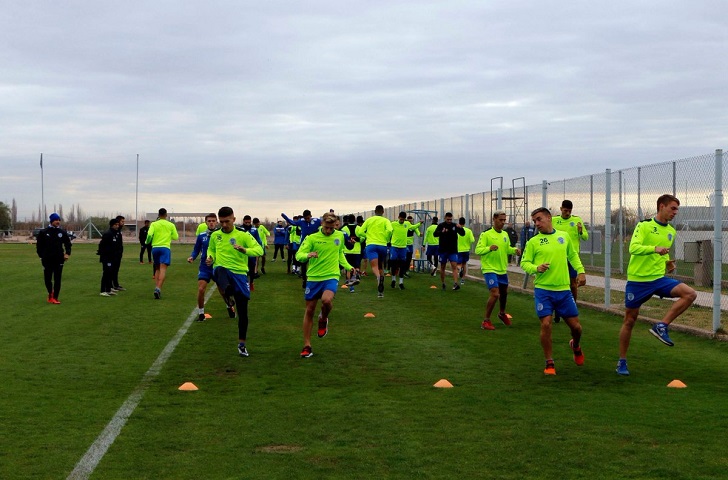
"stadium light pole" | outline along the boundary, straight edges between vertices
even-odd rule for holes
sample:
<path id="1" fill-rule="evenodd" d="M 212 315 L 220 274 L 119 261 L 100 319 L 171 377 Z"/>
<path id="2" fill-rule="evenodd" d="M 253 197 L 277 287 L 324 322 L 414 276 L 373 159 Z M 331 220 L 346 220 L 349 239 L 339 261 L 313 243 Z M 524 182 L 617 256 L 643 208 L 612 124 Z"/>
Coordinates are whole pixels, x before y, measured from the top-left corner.
<path id="1" fill-rule="evenodd" d="M 138 215 L 138 194 L 139 172 L 139 153 L 136 156 L 136 176 L 135 199 L 135 231 L 137 239 L 139 238 Z"/>
<path id="2" fill-rule="evenodd" d="M 41 217 L 41 224 L 44 229 L 45 227 L 45 213 L 44 190 L 44 185 L 43 162 L 43 155 L 44 154 L 40 153 L 40 158 L 41 180 L 41 194 L 42 198 Z"/>

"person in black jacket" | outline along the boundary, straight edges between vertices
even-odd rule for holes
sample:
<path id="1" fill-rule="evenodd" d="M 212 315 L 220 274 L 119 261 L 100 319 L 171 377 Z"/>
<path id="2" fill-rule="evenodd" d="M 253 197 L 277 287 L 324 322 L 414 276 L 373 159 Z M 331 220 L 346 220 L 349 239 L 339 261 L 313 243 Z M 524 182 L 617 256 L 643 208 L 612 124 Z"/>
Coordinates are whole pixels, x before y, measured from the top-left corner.
<path id="1" fill-rule="evenodd" d="M 446 290 L 445 279 L 445 269 L 448 263 L 451 267 L 454 281 L 453 290 L 460 290 L 459 278 L 459 274 L 457 266 L 458 258 L 458 235 L 465 236 L 465 230 L 453 222 L 453 213 L 447 212 L 444 217 L 445 221 L 439 224 L 433 234 L 433 236 L 439 238 L 439 244 L 438 248 L 440 267 L 440 276 L 442 283 L 442 289 Z"/>
<path id="2" fill-rule="evenodd" d="M 147 253 L 148 263 L 151 264 L 152 263 L 151 248 L 151 244 L 147 244 L 146 240 L 148 233 L 150 224 L 150 220 L 144 220 L 144 226 L 139 230 L 138 239 L 141 245 L 140 256 L 140 264 L 143 264 L 144 254 L 145 250 Z"/>
<path id="3" fill-rule="evenodd" d="M 100 262 L 102 263 L 101 296 L 107 297 L 112 295 L 116 295 L 116 291 L 112 289 L 112 280 L 115 267 L 115 263 L 118 253 L 117 239 L 120 223 L 118 219 L 114 218 L 109 221 L 109 229 L 103 233 L 101 240 L 99 244 L 97 253 L 100 257 Z"/>
<path id="4" fill-rule="evenodd" d="M 116 217 L 119 226 L 116 232 L 115 253 L 111 281 L 112 291 L 120 291 L 127 290 L 119 284 L 118 277 L 123 255 L 123 238 L 122 231 L 125 224 L 125 217 L 120 215 Z"/>
<path id="5" fill-rule="evenodd" d="M 48 295 L 47 303 L 56 304 L 60 304 L 59 295 L 61 289 L 62 275 L 62 271 L 65 261 L 67 261 L 71 254 L 71 242 L 67 232 L 60 227 L 61 219 L 57 213 L 52 213 L 49 217 L 50 224 L 38 234 L 36 248 L 37 254 L 41 261 L 44 272 L 44 279 Z"/>

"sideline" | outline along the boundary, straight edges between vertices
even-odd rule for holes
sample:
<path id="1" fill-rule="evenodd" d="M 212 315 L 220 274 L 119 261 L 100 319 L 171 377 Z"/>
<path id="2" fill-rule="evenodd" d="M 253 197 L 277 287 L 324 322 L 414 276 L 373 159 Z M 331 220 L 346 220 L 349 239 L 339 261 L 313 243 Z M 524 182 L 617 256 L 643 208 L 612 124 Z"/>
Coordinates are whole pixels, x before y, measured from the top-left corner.
<path id="1" fill-rule="evenodd" d="M 142 399 L 146 391 L 171 355 L 198 315 L 197 307 L 195 307 L 173 338 L 169 342 L 149 369 L 144 375 L 140 383 L 129 396 L 103 430 L 76 465 L 74 469 L 68 476 L 66 480 L 83 480 L 89 478 L 119 434 L 129 418 Z M 206 305 L 216 288 L 212 288 L 206 293 L 205 300 Z"/>

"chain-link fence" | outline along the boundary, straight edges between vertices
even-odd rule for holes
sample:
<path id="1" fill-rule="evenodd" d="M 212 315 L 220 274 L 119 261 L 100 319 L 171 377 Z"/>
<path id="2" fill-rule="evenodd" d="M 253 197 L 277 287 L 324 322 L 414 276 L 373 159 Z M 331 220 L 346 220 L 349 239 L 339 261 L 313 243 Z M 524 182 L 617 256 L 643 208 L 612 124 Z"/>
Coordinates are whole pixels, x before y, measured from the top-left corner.
<path id="1" fill-rule="evenodd" d="M 451 212 L 455 218 L 464 217 L 476 237 L 489 228 L 493 212 L 500 209 L 507 212 L 508 221 L 521 236 L 524 225 L 530 224 L 530 211 L 544 205 L 557 216 L 563 199 L 571 200 L 574 206 L 572 214 L 580 216 L 585 223 L 590 238 L 581 244 L 581 259 L 592 282 L 604 288 L 603 304 L 618 307 L 611 294 L 622 291 L 629 261 L 629 242 L 637 222 L 653 217 L 657 210 L 656 199 L 667 192 L 680 198 L 680 211 L 673 224 L 678 233 L 670 255 L 677 260 L 678 268 L 674 275 L 698 291 L 697 307 L 686 312 L 676 323 L 684 322 L 715 332 L 720 330 L 724 315 L 728 315 L 728 296 L 722 295 L 723 286 L 728 284 L 728 253 L 721 248 L 728 229 L 728 208 L 723 207 L 723 196 L 728 180 L 723 174 L 725 161 L 721 149 L 712 154 L 656 164 L 548 182 L 527 186 L 524 178 L 513 179 L 509 185 L 502 177 L 491 178 L 490 191 L 385 207 L 385 217 L 395 219 L 400 211 L 413 212 L 428 211 L 442 219 L 445 212 Z M 366 218 L 374 214 L 372 210 L 358 213 Z"/>

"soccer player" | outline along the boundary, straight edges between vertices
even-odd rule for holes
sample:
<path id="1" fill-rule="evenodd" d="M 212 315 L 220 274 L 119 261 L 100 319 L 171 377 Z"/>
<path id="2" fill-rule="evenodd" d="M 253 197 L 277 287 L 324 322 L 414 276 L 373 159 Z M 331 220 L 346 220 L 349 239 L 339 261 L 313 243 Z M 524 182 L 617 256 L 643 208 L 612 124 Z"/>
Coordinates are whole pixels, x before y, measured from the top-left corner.
<path id="1" fill-rule="evenodd" d="M 324 214 L 321 220 L 322 225 L 319 232 L 307 235 L 296 255 L 298 260 L 304 264 L 308 263 L 308 277 L 304 294 L 306 305 L 303 321 L 303 330 L 304 346 L 300 354 L 301 358 L 308 358 L 312 356 L 311 335 L 313 324 L 313 318 L 319 299 L 321 300 L 321 311 L 318 317 L 318 328 L 317 333 L 319 338 L 325 337 L 328 332 L 328 317 L 333 307 L 333 300 L 337 290 L 341 266 L 353 273 L 353 268 L 346 260 L 344 252 L 344 233 L 336 229 L 337 218 L 335 214 L 330 212 Z"/>
<path id="2" fill-rule="evenodd" d="M 313 218 L 310 210 L 307 209 L 303 211 L 303 215 L 296 220 L 293 220 L 286 216 L 285 213 L 281 213 L 281 217 L 285 219 L 290 225 L 296 225 L 300 227 L 300 242 L 302 243 L 307 235 L 317 232 L 321 225 L 321 218 Z M 300 269 L 302 280 L 302 287 L 305 288 L 306 280 L 306 272 L 307 264 L 302 262 Z"/>
<path id="3" fill-rule="evenodd" d="M 344 252 L 348 263 L 354 267 L 354 272 L 346 271 L 347 279 L 347 284 L 350 293 L 355 293 L 355 285 L 360 284 L 360 268 L 362 253 L 361 240 L 359 236 L 361 233 L 361 227 L 357 225 L 355 215 L 351 214 L 344 218 L 346 224 L 341 229 L 350 239 L 350 247 Z"/>
<path id="4" fill-rule="evenodd" d="M 375 215 L 367 219 L 363 224 L 361 228 L 361 232 L 366 241 L 366 247 L 365 254 L 371 265 L 372 273 L 377 277 L 377 282 L 378 298 L 383 298 L 384 286 L 384 272 L 382 267 L 387 255 L 387 245 L 390 241 L 392 234 L 392 226 L 390 221 L 383 216 L 384 212 L 384 207 L 378 204 L 375 208 Z"/>
<path id="5" fill-rule="evenodd" d="M 119 229 L 119 222 L 118 218 L 112 218 L 109 222 L 109 229 L 103 233 L 98 246 L 97 254 L 99 255 L 102 266 L 102 272 L 100 296 L 107 297 L 118 294 L 116 290 L 112 289 L 112 282 L 114 263 L 117 250 L 116 246 L 117 240 L 117 233 Z"/>
<path id="6" fill-rule="evenodd" d="M 472 245 L 475 241 L 474 235 L 471 229 L 465 226 L 466 222 L 465 217 L 460 217 L 458 223 L 460 228 L 461 228 L 465 231 L 465 235 L 461 236 L 458 236 L 458 266 L 460 281 L 460 285 L 464 284 L 464 277 L 467 273 L 467 264 L 470 258 L 470 252 Z"/>
<path id="7" fill-rule="evenodd" d="M 197 236 L 195 244 L 191 253 L 187 259 L 187 263 L 191 263 L 200 255 L 200 261 L 198 273 L 198 290 L 197 294 L 198 314 L 198 322 L 205 321 L 204 300 L 205 293 L 207 286 L 212 279 L 213 269 L 206 262 L 210 235 L 218 228 L 216 213 L 209 213 L 205 218 L 207 230 Z M 223 291 L 218 288 L 226 303 L 229 317 L 235 318 L 234 305 L 234 300 L 226 298 Z"/>
<path id="8" fill-rule="evenodd" d="M 466 231 L 453 222 L 453 215 L 450 211 L 445 214 L 445 221 L 439 224 L 433 234 L 436 238 L 440 238 L 438 247 L 440 267 L 440 276 L 442 284 L 442 289 L 446 290 L 445 279 L 445 270 L 448 263 L 450 264 L 454 281 L 453 290 L 460 290 L 458 271 L 457 265 L 458 261 L 458 236 L 464 236 Z"/>
<path id="9" fill-rule="evenodd" d="M 399 287 L 402 291 L 405 289 L 403 281 L 404 275 L 408 270 L 407 255 L 407 237 L 408 233 L 417 229 L 422 223 L 412 224 L 406 220 L 406 212 L 399 212 L 397 221 L 390 222 L 392 230 L 391 238 L 390 259 L 390 267 L 392 278 L 390 287 L 395 288 L 397 275 L 399 278 Z"/>
<path id="10" fill-rule="evenodd" d="M 580 217 L 572 214 L 573 206 L 573 202 L 569 200 L 563 200 L 560 209 L 561 215 L 554 218 L 553 224 L 556 230 L 564 231 L 569 237 L 578 255 L 580 251 L 580 242 L 588 240 L 588 233 Z M 570 284 L 570 289 L 575 301 L 578 299 L 578 294 L 577 273 L 571 264 L 569 264 Z M 554 318 L 554 322 L 559 322 L 560 318 L 558 316 Z"/>
<path id="11" fill-rule="evenodd" d="M 148 263 L 152 264 L 151 246 L 146 243 L 146 239 L 148 234 L 150 223 L 149 219 L 144 221 L 144 226 L 139 229 L 138 239 L 141 247 L 139 256 L 140 260 L 140 264 L 144 264 L 144 256 L 145 250 L 147 254 Z"/>
<path id="12" fill-rule="evenodd" d="M 238 352 L 240 356 L 248 357 L 249 353 L 246 346 L 247 333 L 249 321 L 248 314 L 248 304 L 250 297 L 250 292 L 248 284 L 249 258 L 262 255 L 263 249 L 259 242 L 248 232 L 235 228 L 235 217 L 232 208 L 226 206 L 220 208 L 217 215 L 221 228 L 211 234 L 208 246 L 206 264 L 213 268 L 213 279 L 224 294 L 226 300 L 233 296 L 238 322 Z M 229 306 L 231 301 L 227 300 Z"/>
<path id="13" fill-rule="evenodd" d="M 37 237 L 36 250 L 38 256 L 41 260 L 43 268 L 45 285 L 48 293 L 47 302 L 53 304 L 60 304 L 59 297 L 62 281 L 62 273 L 64 264 L 69 258 L 71 254 L 71 242 L 67 232 L 60 227 L 61 217 L 55 212 L 49 216 L 49 225 L 39 233 Z"/>
<path id="14" fill-rule="evenodd" d="M 158 219 L 151 223 L 146 242 L 152 245 L 152 254 L 154 265 L 154 276 L 155 282 L 154 299 L 161 299 L 161 290 L 165 280 L 167 268 L 171 263 L 171 242 L 178 239 L 179 237 L 175 224 L 167 220 L 167 210 L 161 207 L 158 212 Z"/>
<path id="15" fill-rule="evenodd" d="M 284 250 L 287 243 L 287 234 L 286 229 L 282 221 L 278 221 L 276 227 L 275 225 L 273 233 L 274 235 L 274 254 L 272 262 L 275 262 L 278 254 L 280 251 L 281 260 L 285 262 L 285 255 Z"/>
<path id="16" fill-rule="evenodd" d="M 677 298 L 661 321 L 651 327 L 650 333 L 666 345 L 670 346 L 674 345 L 668 334 L 668 326 L 694 302 L 697 296 L 695 290 L 675 279 L 666 277 L 665 273 L 672 273 L 675 269 L 675 261 L 669 259 L 669 250 L 674 243 L 676 232 L 673 226 L 669 224 L 679 211 L 680 201 L 674 195 L 664 194 L 657 199 L 657 213 L 654 218 L 639 222 L 634 231 L 629 248 L 630 258 L 628 266 L 628 279 L 625 292 L 625 314 L 619 337 L 620 353 L 616 372 L 621 375 L 629 375 L 626 358 L 632 333 L 641 305 L 653 296 Z"/>
<path id="17" fill-rule="evenodd" d="M 550 211 L 543 206 L 532 211 L 531 216 L 539 233 L 528 241 L 521 262 L 521 268 L 527 273 L 534 276 L 534 296 L 537 315 L 541 324 L 540 339 L 546 362 L 545 375 L 556 375 L 552 351 L 552 312 L 563 317 L 571 332 L 572 338 L 569 343 L 575 363 L 580 367 L 584 362 L 584 356 L 580 344 L 582 330 L 579 320 L 577 307 L 570 290 L 570 280 L 568 266 L 569 261 L 578 273 L 577 279 L 580 286 L 586 283 L 585 272 L 578 255 L 566 233 L 554 229 Z"/>
<path id="18" fill-rule="evenodd" d="M 425 252 L 427 260 L 432 267 L 431 275 L 434 277 L 438 270 L 438 261 L 439 253 L 438 249 L 439 243 L 439 238 L 434 236 L 434 233 L 438 225 L 438 217 L 433 217 L 431 225 L 426 229 L 424 241 L 426 248 Z"/>
<path id="19" fill-rule="evenodd" d="M 300 234 L 301 228 L 294 224 L 293 225 L 289 225 L 287 230 L 289 241 L 288 246 L 289 252 L 287 261 L 288 273 L 292 273 L 300 276 L 300 262 L 296 261 L 295 255 L 300 245 Z M 292 220 L 296 221 L 298 220 L 298 216 L 294 216 Z"/>
<path id="20" fill-rule="evenodd" d="M 261 257 L 260 271 L 262 274 L 266 274 L 265 270 L 267 246 L 268 242 L 268 237 L 272 234 L 265 225 L 261 224 L 259 219 L 257 217 L 252 219 L 253 226 L 257 229 L 263 248 L 264 253 Z"/>
<path id="21" fill-rule="evenodd" d="M 475 254 L 480 255 L 481 269 L 486 284 L 489 289 L 490 295 L 486 305 L 485 316 L 480 328 L 487 330 L 494 330 L 495 328 L 490 319 L 496 302 L 499 302 L 499 307 L 498 319 L 507 326 L 511 325 L 511 316 L 506 311 L 508 288 L 509 283 L 507 274 L 508 256 L 514 254 L 520 255 L 520 250 L 511 246 L 509 237 L 503 229 L 507 219 L 505 211 L 499 209 L 493 213 L 493 227 L 481 234 L 475 249 Z"/>

